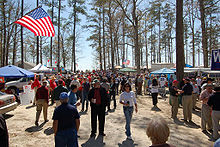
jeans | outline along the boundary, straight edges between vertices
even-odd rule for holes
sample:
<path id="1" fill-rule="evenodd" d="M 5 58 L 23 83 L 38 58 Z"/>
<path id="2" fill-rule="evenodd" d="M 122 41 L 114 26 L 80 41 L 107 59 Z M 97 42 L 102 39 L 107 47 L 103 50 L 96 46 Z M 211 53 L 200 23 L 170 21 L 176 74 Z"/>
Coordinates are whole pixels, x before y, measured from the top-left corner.
<path id="1" fill-rule="evenodd" d="M 77 133 L 76 129 L 72 128 L 70 129 L 59 131 L 58 131 L 55 137 L 55 147 L 78 147 L 78 144 Z"/>
<path id="2" fill-rule="evenodd" d="M 158 102 L 158 98 L 157 100 L 158 93 L 152 93 L 152 99 L 154 107 Z"/>
<path id="3" fill-rule="evenodd" d="M 84 91 L 83 90 L 82 99 L 82 110 L 84 110 L 85 100 L 86 102 L 86 110 L 88 110 L 88 92 Z"/>
<path id="4" fill-rule="evenodd" d="M 133 105 L 132 107 L 128 107 L 124 106 L 123 108 L 125 117 L 126 119 L 126 125 L 125 126 L 126 132 L 125 132 L 127 136 L 131 136 L 130 125 L 132 117 L 133 111 Z"/>

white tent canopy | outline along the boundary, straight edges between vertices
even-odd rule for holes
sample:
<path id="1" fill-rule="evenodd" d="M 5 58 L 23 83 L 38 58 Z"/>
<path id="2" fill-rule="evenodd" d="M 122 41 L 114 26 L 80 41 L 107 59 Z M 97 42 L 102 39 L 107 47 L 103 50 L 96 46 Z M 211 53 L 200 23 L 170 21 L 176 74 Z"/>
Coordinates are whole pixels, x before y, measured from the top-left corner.
<path id="1" fill-rule="evenodd" d="M 40 63 L 38 65 L 31 69 L 30 70 L 30 71 L 35 72 L 50 72 L 53 71 Z"/>

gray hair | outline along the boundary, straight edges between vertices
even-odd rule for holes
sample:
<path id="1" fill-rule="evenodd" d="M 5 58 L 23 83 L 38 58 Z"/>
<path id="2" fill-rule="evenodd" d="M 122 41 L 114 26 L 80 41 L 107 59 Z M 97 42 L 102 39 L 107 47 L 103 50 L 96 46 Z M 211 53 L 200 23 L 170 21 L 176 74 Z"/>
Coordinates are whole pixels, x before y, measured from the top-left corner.
<path id="1" fill-rule="evenodd" d="M 160 118 L 155 118 L 151 120 L 148 124 L 146 132 L 147 136 L 149 137 L 152 142 L 152 144 L 162 144 L 166 143 L 166 142 L 168 139 L 170 132 L 167 122 L 164 119 Z"/>

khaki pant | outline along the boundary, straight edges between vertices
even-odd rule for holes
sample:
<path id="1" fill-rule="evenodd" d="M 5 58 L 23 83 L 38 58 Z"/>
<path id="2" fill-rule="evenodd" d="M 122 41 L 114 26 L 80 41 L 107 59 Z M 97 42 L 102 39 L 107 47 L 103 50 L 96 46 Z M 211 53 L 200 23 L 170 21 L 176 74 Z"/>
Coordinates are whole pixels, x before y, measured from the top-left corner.
<path id="1" fill-rule="evenodd" d="M 35 106 L 36 102 L 36 94 L 38 87 L 34 87 L 34 93 L 35 93 L 33 105 L 34 104 Z"/>
<path id="2" fill-rule="evenodd" d="M 178 98 L 179 97 L 175 96 L 170 95 L 171 103 L 172 106 L 171 111 L 172 114 L 171 115 L 172 118 L 177 118 L 178 108 L 178 104 L 179 106 L 178 102 Z"/>
<path id="3" fill-rule="evenodd" d="M 212 124 L 211 111 L 211 107 L 205 104 L 202 104 L 201 113 L 201 126 L 202 130 L 206 130 L 206 123 L 208 127 L 208 130 L 212 129 Z"/>
<path id="4" fill-rule="evenodd" d="M 60 100 L 55 100 L 56 106 L 57 107 L 61 105 L 61 104 Z"/>
<path id="5" fill-rule="evenodd" d="M 192 94 L 192 98 L 193 104 L 192 108 L 195 109 L 196 107 L 196 102 L 199 96 L 198 94 Z"/>
<path id="6" fill-rule="evenodd" d="M 39 118 L 43 107 L 43 109 L 44 120 L 47 120 L 47 113 L 48 105 L 47 100 L 43 99 L 38 99 L 36 103 L 37 107 L 36 105 L 36 112 L 37 110 L 36 115 L 36 122 L 38 122 L 39 120 Z"/>
<path id="7" fill-rule="evenodd" d="M 213 110 L 212 112 L 212 116 L 213 130 L 213 137 L 214 139 L 218 139 L 220 136 L 218 132 L 218 131 L 220 128 L 219 122 L 220 120 L 220 111 L 217 111 Z"/>
<path id="8" fill-rule="evenodd" d="M 184 95 L 182 98 L 183 111 L 184 119 L 184 120 L 188 120 L 191 121 L 192 119 L 192 95 Z"/>

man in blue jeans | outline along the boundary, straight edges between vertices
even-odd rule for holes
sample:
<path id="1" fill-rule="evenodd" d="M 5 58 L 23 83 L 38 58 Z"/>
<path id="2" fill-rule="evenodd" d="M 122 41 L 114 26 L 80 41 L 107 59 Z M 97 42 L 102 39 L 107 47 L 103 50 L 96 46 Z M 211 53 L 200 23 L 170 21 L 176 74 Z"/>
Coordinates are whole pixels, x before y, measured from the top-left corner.
<path id="1" fill-rule="evenodd" d="M 53 127 L 55 138 L 55 147 L 78 147 L 78 144 L 77 133 L 79 129 L 80 123 L 80 117 L 77 110 L 72 105 L 68 104 L 68 95 L 66 92 L 62 92 L 60 95 L 60 99 L 61 105 L 57 107 L 54 111 L 53 118 Z"/>

